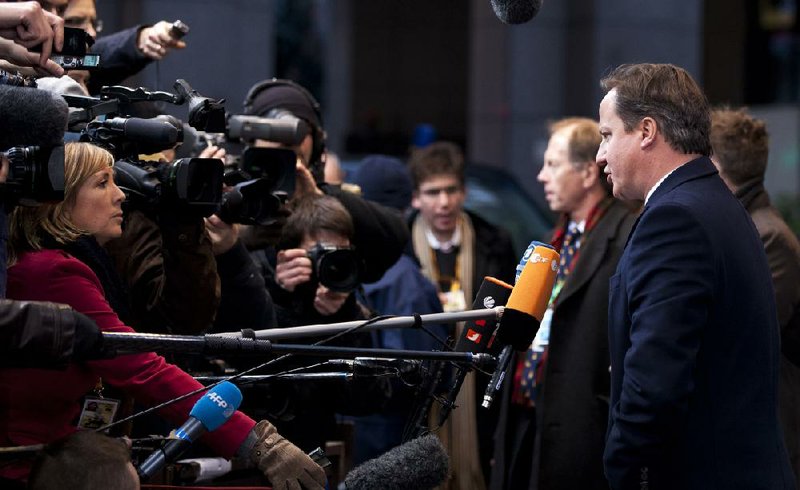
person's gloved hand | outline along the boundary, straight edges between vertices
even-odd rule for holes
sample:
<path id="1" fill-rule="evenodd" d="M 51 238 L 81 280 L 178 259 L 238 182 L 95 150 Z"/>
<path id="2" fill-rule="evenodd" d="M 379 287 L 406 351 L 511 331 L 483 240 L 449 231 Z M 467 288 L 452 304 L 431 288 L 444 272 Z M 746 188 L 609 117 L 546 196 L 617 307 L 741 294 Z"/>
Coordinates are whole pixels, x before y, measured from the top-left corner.
<path id="1" fill-rule="evenodd" d="M 74 338 L 71 358 L 75 361 L 81 361 L 103 359 L 114 357 L 114 351 L 105 346 L 102 332 L 93 320 L 87 316 L 78 312 L 71 310 L 62 310 L 62 314 L 66 316 L 71 316 L 74 324 Z"/>
<path id="2" fill-rule="evenodd" d="M 257 437 L 257 441 L 250 453 L 250 460 L 266 475 L 275 490 L 286 490 L 303 488 L 309 490 L 324 489 L 326 481 L 326 476 L 323 469 L 301 450 L 279 434 L 274 426 L 267 421 L 261 421 L 252 430 Z"/>

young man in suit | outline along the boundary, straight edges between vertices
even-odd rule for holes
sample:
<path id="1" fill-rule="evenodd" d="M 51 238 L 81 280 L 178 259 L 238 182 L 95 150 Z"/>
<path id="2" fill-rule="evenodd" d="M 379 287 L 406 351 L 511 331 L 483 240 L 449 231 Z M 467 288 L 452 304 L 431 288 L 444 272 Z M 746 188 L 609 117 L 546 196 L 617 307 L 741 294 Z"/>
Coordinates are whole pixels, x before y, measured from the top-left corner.
<path id="1" fill-rule="evenodd" d="M 611 361 L 611 390 L 609 426 L 604 457 L 605 472 L 613 489 L 787 489 L 795 488 L 777 415 L 779 332 L 773 291 L 764 248 L 746 211 L 727 188 L 708 157 L 711 152 L 709 107 L 703 92 L 686 71 L 673 65 L 640 64 L 620 66 L 600 82 L 606 94 L 599 106 L 601 143 L 597 158 L 612 183 L 615 197 L 644 202 L 644 208 L 634 227 L 610 285 L 609 312 L 609 338 Z"/>
<path id="2" fill-rule="evenodd" d="M 551 241 L 561 252 L 561 265 L 540 332 L 530 350 L 516 361 L 510 390 L 504 392 L 495 444 L 495 454 L 491 485 L 493 489 L 608 489 L 603 472 L 602 455 L 607 424 L 608 398 L 610 392 L 607 318 L 608 308 L 608 279 L 613 274 L 635 217 L 625 205 L 611 196 L 611 189 L 595 159 L 600 140 L 597 121 L 586 118 L 567 118 L 553 122 L 549 127 L 550 137 L 538 179 L 542 184 L 550 209 L 561 215 Z"/>

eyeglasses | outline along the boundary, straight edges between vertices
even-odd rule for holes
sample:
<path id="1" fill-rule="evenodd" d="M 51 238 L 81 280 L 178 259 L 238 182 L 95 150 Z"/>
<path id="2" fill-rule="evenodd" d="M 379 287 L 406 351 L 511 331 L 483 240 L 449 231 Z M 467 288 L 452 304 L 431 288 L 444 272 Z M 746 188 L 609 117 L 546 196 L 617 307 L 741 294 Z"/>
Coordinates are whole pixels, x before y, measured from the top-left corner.
<path id="1" fill-rule="evenodd" d="M 87 17 L 71 17 L 69 18 L 65 18 L 64 23 L 65 27 L 78 28 L 86 30 L 86 26 L 91 26 L 97 34 L 101 33 L 103 29 L 103 21 L 99 19 L 91 19 Z"/>

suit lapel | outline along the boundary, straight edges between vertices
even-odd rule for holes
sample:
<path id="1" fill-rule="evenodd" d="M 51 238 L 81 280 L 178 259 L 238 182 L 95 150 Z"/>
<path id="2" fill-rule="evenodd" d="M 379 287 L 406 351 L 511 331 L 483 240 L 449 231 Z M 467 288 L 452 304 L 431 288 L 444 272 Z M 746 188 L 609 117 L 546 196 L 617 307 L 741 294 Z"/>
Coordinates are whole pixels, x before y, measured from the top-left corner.
<path id="1" fill-rule="evenodd" d="M 610 243 L 617 235 L 620 222 L 625 213 L 624 205 L 619 202 L 614 202 L 594 228 L 587 236 L 586 240 L 581 245 L 577 262 L 567 279 L 563 289 L 556 300 L 555 306 L 557 307 L 578 290 L 593 277 L 603 261 Z"/>

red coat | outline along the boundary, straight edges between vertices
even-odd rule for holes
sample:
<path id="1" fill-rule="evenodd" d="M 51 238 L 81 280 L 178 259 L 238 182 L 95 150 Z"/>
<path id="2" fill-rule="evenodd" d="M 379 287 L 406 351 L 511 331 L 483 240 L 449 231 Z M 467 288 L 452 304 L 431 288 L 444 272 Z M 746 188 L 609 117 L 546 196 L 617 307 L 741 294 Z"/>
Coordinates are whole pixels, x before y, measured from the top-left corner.
<path id="1" fill-rule="evenodd" d="M 145 405 L 152 406 L 201 387 L 191 376 L 154 353 L 141 353 L 107 360 L 70 364 L 65 371 L 31 369 L 0 369 L 0 447 L 51 442 L 76 430 L 74 423 L 82 407 L 82 397 L 92 390 L 99 378 L 106 384 L 119 387 Z M 15 265 L 8 270 L 8 299 L 47 301 L 66 304 L 92 318 L 103 331 L 134 332 L 121 322 L 106 300 L 100 281 L 90 268 L 79 260 L 60 250 L 44 250 L 22 254 Z M 255 423 L 252 419 L 237 411 L 222 427 L 201 439 L 221 456 L 228 458 L 233 456 Z M 158 413 L 177 427 L 187 420 L 190 410 L 200 395 L 196 395 L 161 409 Z M 0 476 L 11 478 L 25 477 L 29 468 L 20 466 L 11 468 L 2 465 Z"/>

